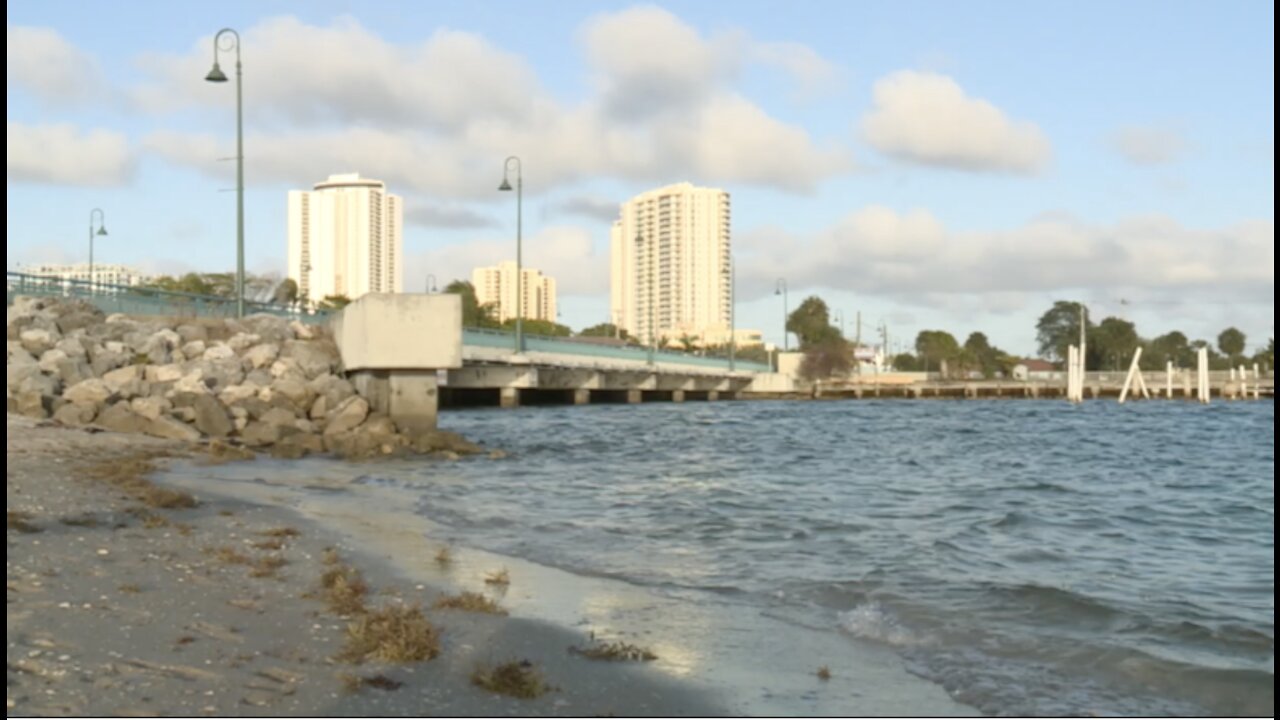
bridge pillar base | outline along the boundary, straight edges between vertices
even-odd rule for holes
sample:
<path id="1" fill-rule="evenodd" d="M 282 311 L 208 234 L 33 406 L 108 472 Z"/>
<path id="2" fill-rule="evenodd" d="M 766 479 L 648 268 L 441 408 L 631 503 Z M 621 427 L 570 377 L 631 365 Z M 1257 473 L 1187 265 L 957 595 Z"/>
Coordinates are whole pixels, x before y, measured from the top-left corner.
<path id="1" fill-rule="evenodd" d="M 351 380 L 358 393 L 368 401 L 371 410 L 388 416 L 394 421 L 399 429 L 414 432 L 433 431 L 437 429 L 438 411 L 438 397 L 437 376 L 435 370 L 359 370 L 351 373 Z"/>
<path id="2" fill-rule="evenodd" d="M 633 390 L 626 390 L 626 401 L 630 404 L 642 403 L 642 390 L 633 389 Z"/>
<path id="3" fill-rule="evenodd" d="M 672 402 L 677 403 L 683 403 L 685 400 L 685 391 L 681 390 L 673 390 L 672 393 Z"/>
<path id="4" fill-rule="evenodd" d="M 588 389 L 578 389 L 573 391 L 573 405 L 586 405 L 590 403 L 590 395 L 591 391 Z"/>
<path id="5" fill-rule="evenodd" d="M 707 392 L 707 402 L 716 401 L 720 399 L 720 392 L 718 391 L 712 390 Z"/>
<path id="6" fill-rule="evenodd" d="M 513 408 L 518 408 L 520 405 L 520 392 L 519 388 L 509 387 L 504 387 L 499 389 L 499 401 L 500 407 L 508 409 Z"/>

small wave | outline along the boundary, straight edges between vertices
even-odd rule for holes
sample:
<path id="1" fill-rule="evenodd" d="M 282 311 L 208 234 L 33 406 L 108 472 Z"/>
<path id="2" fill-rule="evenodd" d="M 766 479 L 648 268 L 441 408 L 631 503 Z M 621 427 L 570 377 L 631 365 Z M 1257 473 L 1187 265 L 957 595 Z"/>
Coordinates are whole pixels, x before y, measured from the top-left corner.
<path id="1" fill-rule="evenodd" d="M 925 644 L 925 639 L 904 626 L 892 613 L 884 608 L 877 602 L 872 601 L 858 606 L 848 611 L 839 614 L 839 622 L 841 627 L 855 637 L 872 640 L 900 647 L 905 647 Z"/>

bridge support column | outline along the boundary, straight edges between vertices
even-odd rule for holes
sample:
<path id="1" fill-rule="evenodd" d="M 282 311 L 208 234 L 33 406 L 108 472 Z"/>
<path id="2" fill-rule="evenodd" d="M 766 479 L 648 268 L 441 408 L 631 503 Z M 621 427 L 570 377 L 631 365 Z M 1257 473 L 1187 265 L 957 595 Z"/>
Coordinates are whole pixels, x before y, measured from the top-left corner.
<path id="1" fill-rule="evenodd" d="M 673 390 L 672 393 L 672 402 L 677 403 L 681 403 L 685 401 L 685 391 L 681 390 Z"/>
<path id="2" fill-rule="evenodd" d="M 590 403 L 590 389 L 578 389 L 573 391 L 573 405 L 586 405 Z"/>
<path id="3" fill-rule="evenodd" d="M 707 391 L 707 402 L 715 401 L 719 400 L 720 392 L 715 390 Z"/>
<path id="4" fill-rule="evenodd" d="M 519 388 L 511 387 L 504 387 L 499 389 L 499 403 L 501 408 L 517 408 L 520 404 L 520 392 Z"/>
<path id="5" fill-rule="evenodd" d="M 630 404 L 642 403 L 642 391 L 637 389 L 626 390 L 626 401 Z"/>

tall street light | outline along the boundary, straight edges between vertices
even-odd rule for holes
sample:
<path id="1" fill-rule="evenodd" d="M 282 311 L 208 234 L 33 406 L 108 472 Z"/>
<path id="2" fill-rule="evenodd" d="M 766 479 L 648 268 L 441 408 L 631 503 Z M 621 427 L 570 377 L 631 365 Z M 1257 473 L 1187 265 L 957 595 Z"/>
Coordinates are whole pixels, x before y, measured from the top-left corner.
<path id="1" fill-rule="evenodd" d="M 517 276 L 516 281 L 517 295 L 515 352 L 520 353 L 524 350 L 523 333 L 523 299 L 522 244 L 522 164 L 520 158 L 516 156 L 510 156 L 504 162 L 504 176 L 498 191 L 511 191 L 512 187 L 507 179 L 511 165 L 514 160 L 517 179 L 516 187 L 517 199 L 517 245 L 516 264 Z"/>
<path id="2" fill-rule="evenodd" d="M 778 278 L 776 286 L 775 295 L 783 297 L 784 316 L 783 314 L 784 324 L 784 352 L 789 351 L 789 339 L 787 329 L 788 314 L 787 285 L 785 278 Z"/>
<path id="3" fill-rule="evenodd" d="M 93 293 L 96 286 L 95 277 L 94 252 L 94 241 L 95 235 L 105 236 L 108 234 L 105 228 L 105 215 L 104 211 L 98 208 L 94 208 L 91 212 L 90 216 L 89 235 L 89 267 L 88 278 L 90 285 L 90 292 Z M 95 214 L 98 218 L 98 228 L 95 234 L 94 226 L 94 220 Z"/>
<path id="4" fill-rule="evenodd" d="M 214 37 L 214 64 L 205 79 L 210 82 L 220 83 L 229 80 L 217 64 L 221 38 L 225 35 L 230 35 L 234 40 L 234 47 L 236 54 L 236 71 L 237 167 L 237 258 L 236 281 L 236 309 L 237 317 L 244 317 L 244 295 L 245 277 L 244 254 L 244 203 L 242 97 L 242 73 L 240 55 L 240 39 L 238 33 L 230 28 L 223 28 Z"/>
<path id="5" fill-rule="evenodd" d="M 649 365 L 654 365 L 654 358 L 656 339 L 653 308 L 654 304 L 654 295 L 653 291 L 654 277 L 652 271 L 652 259 L 653 249 L 651 245 L 646 271 L 646 275 L 648 279 L 647 286 L 648 326 L 649 335 L 648 360 Z M 638 246 L 644 245 L 644 240 L 642 233 L 638 229 L 635 241 Z"/>

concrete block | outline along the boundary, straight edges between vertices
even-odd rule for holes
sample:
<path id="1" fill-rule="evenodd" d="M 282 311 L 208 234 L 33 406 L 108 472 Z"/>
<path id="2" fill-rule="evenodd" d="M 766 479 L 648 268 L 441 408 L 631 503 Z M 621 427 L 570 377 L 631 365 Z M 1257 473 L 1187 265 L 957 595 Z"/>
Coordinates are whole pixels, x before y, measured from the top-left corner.
<path id="1" fill-rule="evenodd" d="M 335 339 L 339 348 L 346 371 L 371 370 L 460 368 L 462 362 L 461 297 L 453 294 L 410 294 L 370 293 L 362 296 L 344 308 L 332 321 Z"/>

